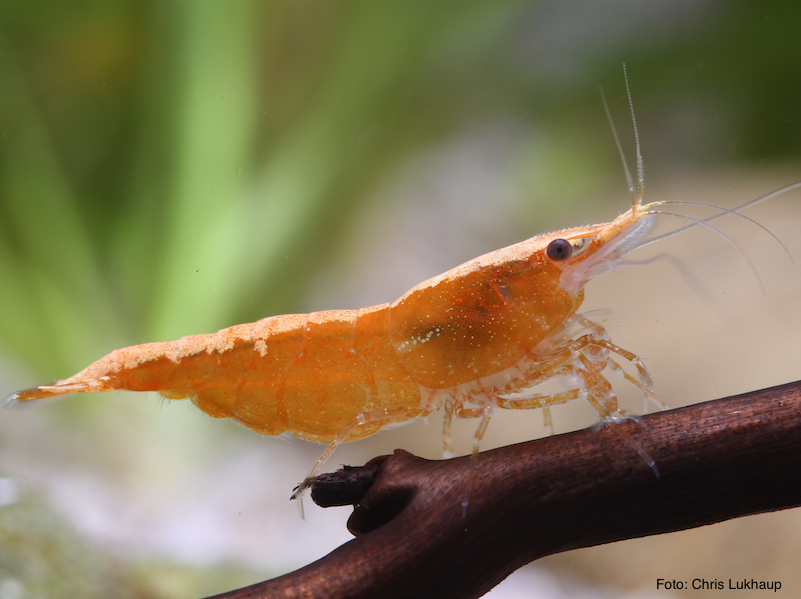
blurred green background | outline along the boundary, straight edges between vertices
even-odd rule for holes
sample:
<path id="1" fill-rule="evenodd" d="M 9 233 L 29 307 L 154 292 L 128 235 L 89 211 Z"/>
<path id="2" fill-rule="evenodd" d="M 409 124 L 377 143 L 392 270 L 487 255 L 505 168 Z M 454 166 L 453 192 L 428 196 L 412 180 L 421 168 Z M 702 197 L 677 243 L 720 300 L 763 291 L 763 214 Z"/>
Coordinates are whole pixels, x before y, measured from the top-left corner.
<path id="1" fill-rule="evenodd" d="M 71 375 L 116 347 L 207 332 L 271 315 L 390 302 L 413 284 L 482 253 L 546 230 L 611 218 L 627 208 L 627 190 L 597 88 L 603 85 L 631 163 L 634 153 L 621 64 L 626 61 L 648 173 L 646 189 L 667 190 L 678 177 L 750 177 L 755 195 L 738 195 L 729 207 L 801 177 L 800 4 L 779 1 L 607 2 L 348 1 L 26 2 L 0 3 L 0 395 Z M 72 398 L 66 402 L 0 414 L 0 521 L 0 598 L 59 596 L 195 597 L 241 586 L 304 564 L 348 537 L 319 545 L 314 522 L 298 523 L 306 532 L 271 524 L 216 522 L 213 508 L 180 527 L 175 523 L 242 461 L 256 465 L 229 481 L 234 489 L 269 486 L 283 499 L 314 461 L 318 446 L 265 441 L 249 431 L 147 398 Z M 201 533 L 204 523 L 212 527 L 268 528 L 269 546 Z M 583 572 L 587 582 L 631 590 L 641 583 Z M 63 547 L 87 543 L 79 564 L 68 562 Z M 294 509 L 287 501 L 271 509 L 279 520 L 294 519 Z M 434 425 L 425 433 L 434 458 L 440 435 Z M 289 474 L 277 479 L 273 469 L 280 460 L 292 462 Z M 185 544 L 221 546 L 182 554 Z M 268 505 L 262 498 L 247 504 L 254 513 Z M 217 505 L 243 512 L 222 494 Z M 383 451 L 408 444 L 391 436 Z M 136 499 L 154 502 L 134 515 Z M 747 266 L 734 276 L 749 281 Z M 783 324 L 798 333 L 797 319 Z"/>

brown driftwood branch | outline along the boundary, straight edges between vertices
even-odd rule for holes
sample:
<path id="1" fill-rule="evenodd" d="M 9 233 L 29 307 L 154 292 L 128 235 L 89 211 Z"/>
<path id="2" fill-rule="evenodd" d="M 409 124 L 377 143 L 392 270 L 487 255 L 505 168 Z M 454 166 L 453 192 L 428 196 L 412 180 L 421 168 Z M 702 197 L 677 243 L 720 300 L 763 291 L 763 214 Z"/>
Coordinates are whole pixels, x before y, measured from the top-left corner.
<path id="1" fill-rule="evenodd" d="M 595 431 L 590 429 L 482 452 L 472 477 L 469 457 L 431 462 L 401 451 L 372 461 L 366 469 L 350 469 L 344 474 L 358 482 L 345 486 L 346 500 L 358 502 L 347 526 L 357 537 L 323 558 L 292 573 L 216 597 L 228 599 L 253 599 L 267 597 L 365 598 L 416 597 L 465 598 L 481 596 L 516 569 L 540 557 L 572 549 L 696 527 L 746 515 L 801 506 L 801 381 L 777 387 L 646 416 L 641 424 L 628 422 L 619 425 L 657 461 L 659 478 L 611 426 Z M 335 483 L 332 499 L 330 484 L 322 498 L 329 503 L 343 500 Z M 464 519 L 462 501 L 470 502 Z"/>

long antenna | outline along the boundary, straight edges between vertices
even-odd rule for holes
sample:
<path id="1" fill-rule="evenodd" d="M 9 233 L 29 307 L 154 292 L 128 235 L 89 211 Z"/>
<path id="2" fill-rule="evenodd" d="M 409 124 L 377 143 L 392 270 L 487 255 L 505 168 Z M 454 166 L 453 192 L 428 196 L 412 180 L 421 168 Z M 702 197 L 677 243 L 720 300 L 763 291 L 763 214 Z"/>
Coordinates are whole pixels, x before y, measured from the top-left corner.
<path id="1" fill-rule="evenodd" d="M 599 87 L 603 103 L 606 113 L 623 166 L 631 198 L 633 209 L 636 205 L 636 194 L 630 170 L 629 170 L 623 149 L 618 136 L 604 92 L 603 87 Z"/>
<path id="2" fill-rule="evenodd" d="M 625 63 L 623 63 L 624 77 L 630 106 L 635 137 L 638 179 L 637 202 L 637 206 L 641 206 L 644 190 L 644 167 L 640 148 L 640 144 L 636 120 L 631 93 L 627 76 L 627 72 Z"/>

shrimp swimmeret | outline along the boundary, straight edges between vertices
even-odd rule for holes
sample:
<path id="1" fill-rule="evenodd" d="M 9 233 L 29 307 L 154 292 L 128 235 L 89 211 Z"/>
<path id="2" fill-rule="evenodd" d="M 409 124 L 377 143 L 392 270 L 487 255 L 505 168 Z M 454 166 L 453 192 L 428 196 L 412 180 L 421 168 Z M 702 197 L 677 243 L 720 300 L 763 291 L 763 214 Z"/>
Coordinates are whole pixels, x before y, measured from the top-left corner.
<path id="1" fill-rule="evenodd" d="M 607 368 L 636 386 L 648 402 L 664 407 L 656 397 L 652 380 L 638 356 L 614 344 L 602 326 L 579 314 L 587 282 L 622 263 L 627 254 L 659 238 L 648 237 L 665 206 L 683 202 L 658 202 L 642 205 L 643 168 L 637 139 L 638 185 L 636 191 L 629 175 L 631 209 L 609 222 L 546 233 L 479 257 L 412 288 L 395 302 L 359 309 L 275 316 L 208 334 L 190 336 L 174 341 L 143 344 L 116 350 L 68 379 L 11 394 L 4 402 L 8 405 L 72 393 L 115 390 L 156 391 L 168 399 L 188 399 L 214 418 L 230 418 L 266 436 L 284 433 L 330 445 L 292 497 L 298 497 L 339 443 L 363 438 L 387 426 L 444 410 L 444 443 L 446 456 L 451 455 L 451 426 L 454 417 L 479 419 L 473 442 L 474 460 L 494 409 L 542 409 L 547 427 L 552 431 L 549 407 L 583 397 L 596 409 L 601 419 L 621 433 L 658 476 L 653 458 L 614 423 L 629 416 L 618 408 L 617 399 L 604 373 Z M 555 379 L 568 381 L 567 391 L 550 394 L 537 393 L 540 384 Z M 800 186 L 801 181 L 750 202 L 736 211 Z M 680 231 L 735 211 L 720 209 L 719 215 L 681 227 Z M 618 361 L 632 364 L 634 376 L 623 369 Z"/>

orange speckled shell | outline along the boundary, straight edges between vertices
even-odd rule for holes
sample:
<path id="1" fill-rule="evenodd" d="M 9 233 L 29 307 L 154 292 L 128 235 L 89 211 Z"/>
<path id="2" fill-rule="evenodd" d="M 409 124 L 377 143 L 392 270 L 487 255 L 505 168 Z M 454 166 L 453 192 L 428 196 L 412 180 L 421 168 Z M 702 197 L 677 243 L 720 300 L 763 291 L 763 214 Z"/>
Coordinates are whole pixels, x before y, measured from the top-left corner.
<path id="1" fill-rule="evenodd" d="M 440 406 L 430 399 L 438 389 L 452 394 L 476 385 L 488 394 L 524 360 L 538 362 L 537 346 L 545 340 L 551 343 L 583 302 L 583 286 L 594 274 L 596 266 L 607 267 L 619 233 L 637 228 L 640 217 L 633 209 L 614 221 L 541 235 L 477 258 L 414 287 L 396 302 L 357 310 L 340 310 L 272 317 L 225 329 L 213 334 L 191 336 L 169 342 L 143 344 L 114 351 L 68 380 L 15 393 L 8 400 L 21 402 L 69 393 L 121 389 L 158 392 L 170 399 L 189 398 L 211 417 L 231 418 L 260 433 L 272 436 L 287 431 L 311 441 L 330 442 L 341 432 L 349 440 L 361 438 L 411 414 L 423 415 Z M 548 259 L 546 248 L 553 239 L 593 240 L 578 257 L 562 260 Z M 373 415 L 359 426 L 353 427 L 354 418 L 366 413 Z"/>
<path id="2" fill-rule="evenodd" d="M 560 324 L 577 310 L 582 297 L 572 297 L 559 286 L 561 270 L 543 257 L 542 252 L 531 252 L 529 241 L 506 249 L 508 256 L 499 256 L 495 253 L 479 258 L 414 288 L 392 305 L 389 332 L 400 362 L 416 381 L 430 388 L 439 389 L 453 387 L 503 371 L 517 363 Z"/>

